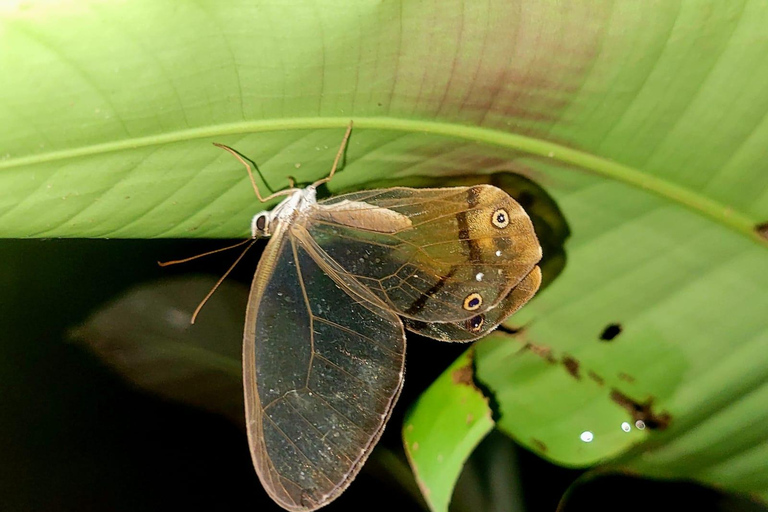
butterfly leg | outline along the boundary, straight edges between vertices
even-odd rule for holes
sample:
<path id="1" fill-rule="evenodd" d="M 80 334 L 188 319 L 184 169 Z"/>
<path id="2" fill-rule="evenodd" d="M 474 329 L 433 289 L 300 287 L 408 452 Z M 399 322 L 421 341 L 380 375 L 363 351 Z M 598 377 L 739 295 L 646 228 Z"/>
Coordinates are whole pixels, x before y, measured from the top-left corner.
<path id="1" fill-rule="evenodd" d="M 245 166 L 253 188 L 258 199 L 262 202 L 266 202 L 276 197 L 289 195 L 293 192 L 290 189 L 278 191 L 266 197 L 262 197 L 256 184 L 250 164 L 245 161 L 240 154 L 239 154 L 233 149 L 225 145 L 218 143 L 213 143 L 215 146 L 225 150 L 234 156 L 239 162 Z M 293 181 L 291 184 L 291 188 L 293 188 Z"/>
<path id="2" fill-rule="evenodd" d="M 311 186 L 315 188 L 331 180 L 337 168 L 339 162 L 344 154 L 353 126 L 353 123 L 350 119 L 350 121 L 342 141 L 336 156 L 332 167 L 330 172 L 328 176 L 313 183 Z"/>

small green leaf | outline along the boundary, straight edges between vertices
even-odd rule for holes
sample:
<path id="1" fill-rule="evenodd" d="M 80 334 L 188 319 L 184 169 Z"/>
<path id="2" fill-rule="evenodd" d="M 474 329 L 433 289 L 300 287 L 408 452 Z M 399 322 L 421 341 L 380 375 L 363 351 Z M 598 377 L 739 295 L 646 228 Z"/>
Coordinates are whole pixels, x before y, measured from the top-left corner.
<path id="1" fill-rule="evenodd" d="M 473 382 L 472 352 L 468 351 L 453 363 L 421 396 L 408 413 L 403 426 L 403 439 L 407 454 L 423 494 L 431 509 L 436 512 L 447 511 L 453 489 L 464 463 L 478 443 L 492 430 L 494 424 L 487 400 Z"/>

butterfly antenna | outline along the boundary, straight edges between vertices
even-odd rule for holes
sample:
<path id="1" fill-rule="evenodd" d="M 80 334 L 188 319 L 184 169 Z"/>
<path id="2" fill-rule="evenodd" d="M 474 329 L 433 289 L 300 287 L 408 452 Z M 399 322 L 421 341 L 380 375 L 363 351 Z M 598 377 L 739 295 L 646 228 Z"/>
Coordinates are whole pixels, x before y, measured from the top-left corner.
<path id="1" fill-rule="evenodd" d="M 254 165 L 261 180 L 265 185 L 267 189 L 272 193 L 266 197 L 262 197 L 260 193 L 254 177 L 251 165 L 246 160 L 243 156 L 233 149 L 225 145 L 218 143 L 212 143 L 217 147 L 223 149 L 231 154 L 246 168 L 251 184 L 258 199 L 262 202 L 266 202 L 276 197 L 290 194 L 291 190 L 281 190 L 276 192 L 270 187 L 258 168 L 259 167 Z"/>
<path id="2" fill-rule="evenodd" d="M 328 176 L 313 183 L 312 187 L 316 187 L 325 183 L 331 180 L 338 166 L 339 162 L 346 153 L 347 143 L 350 137 L 353 126 L 353 122 L 354 121 L 350 120 L 346 131 L 336 156 L 332 167 L 330 172 Z"/>
<path id="3" fill-rule="evenodd" d="M 202 308 L 221 284 L 245 255 L 248 250 L 249 250 L 258 239 L 245 240 L 245 242 L 250 242 L 248 246 L 244 249 L 240 255 L 213 287 L 199 304 L 194 311 L 191 318 L 190 323 L 194 324 L 197 317 Z"/>
<path id="4" fill-rule="evenodd" d="M 162 267 L 170 266 L 171 265 L 185 263 L 200 258 L 221 252 L 235 248 L 243 245 L 253 240 L 251 239 L 247 239 L 236 244 L 222 248 L 210 251 L 186 258 L 178 260 L 174 260 L 165 262 L 158 261 L 157 264 Z"/>

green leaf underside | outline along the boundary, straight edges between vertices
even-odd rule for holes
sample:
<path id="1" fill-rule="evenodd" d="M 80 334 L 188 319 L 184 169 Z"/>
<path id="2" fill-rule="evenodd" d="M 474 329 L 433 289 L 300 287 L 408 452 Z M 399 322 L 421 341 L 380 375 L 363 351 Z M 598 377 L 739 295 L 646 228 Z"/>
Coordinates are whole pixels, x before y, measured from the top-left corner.
<path id="1" fill-rule="evenodd" d="M 175 237 L 243 237 L 248 218 L 260 210 L 241 164 L 208 143 L 222 141 L 237 148 L 270 176 L 281 176 L 273 167 L 310 182 L 321 177 L 332 161 L 343 129 L 349 119 L 319 118 L 245 123 L 170 134 L 24 158 L 0 161 L 0 182 L 7 181 L 6 189 L 23 198 L 19 204 L 7 203 L 0 221 L 0 233 L 4 236 Z M 544 140 L 463 125 L 385 118 L 354 118 L 356 132 L 347 154 L 348 166 L 334 181 L 332 188 L 399 175 L 461 173 L 478 171 L 477 161 L 484 171 L 502 166 L 542 171 L 553 165 L 566 165 L 647 190 L 687 207 L 756 240 L 763 241 L 755 230 L 756 221 L 700 194 L 632 168 L 581 151 L 570 149 Z M 189 216 L 193 193 L 211 197 L 202 209 Z M 184 167 L 206 165 L 185 181 Z M 276 189 L 287 187 L 285 178 L 271 182 Z M 303 161 L 316 172 L 306 176 Z M 122 214 L 119 218 L 112 214 L 117 206 Z M 339 130 L 318 132 L 334 126 Z M 98 172 L 108 167 L 112 173 Z M 47 215 L 31 214 L 43 210 Z"/>
<path id="2" fill-rule="evenodd" d="M 564 274 L 510 321 L 525 330 L 514 338 L 479 345 L 476 377 L 494 393 L 501 415 L 498 426 L 529 448 L 561 464 L 581 466 L 618 455 L 620 465 L 651 476 L 684 477 L 768 498 L 768 481 L 764 469 L 768 420 L 765 413 L 768 346 L 768 252 L 758 226 L 768 221 L 768 86 L 768 40 L 764 36 L 768 8 L 760 1 L 641 3 L 625 0 L 609 4 L 538 2 L 449 2 L 438 9 L 429 3 L 361 1 L 342 9 L 335 1 L 271 2 L 155 2 L 107 3 L 93 2 L 31 2 L 0 7 L 0 148 L 0 237 L 244 237 L 252 214 L 260 210 L 241 165 L 209 142 L 229 144 L 257 163 L 272 188 L 285 188 L 289 174 L 306 183 L 326 175 L 347 122 L 356 121 L 345 168 L 328 186 L 332 192 L 396 177 L 459 175 L 511 170 L 534 179 L 554 196 L 572 228 Z M 621 424 L 634 418 L 611 395 L 612 390 L 669 418 L 667 429 L 621 430 Z M 423 485 L 447 500 L 446 474 L 458 474 L 458 467 L 418 471 Z M 615 323 L 623 329 L 612 341 L 600 341 L 601 332 Z M 443 460 L 461 464 L 466 447 L 458 443 L 456 458 L 447 451 Z M 550 348 L 554 363 L 521 347 Z M 566 359 L 578 362 L 580 379 L 563 363 Z M 581 441 L 583 431 L 593 432 L 592 442 Z M 451 404 L 452 386 L 442 399 Z"/>

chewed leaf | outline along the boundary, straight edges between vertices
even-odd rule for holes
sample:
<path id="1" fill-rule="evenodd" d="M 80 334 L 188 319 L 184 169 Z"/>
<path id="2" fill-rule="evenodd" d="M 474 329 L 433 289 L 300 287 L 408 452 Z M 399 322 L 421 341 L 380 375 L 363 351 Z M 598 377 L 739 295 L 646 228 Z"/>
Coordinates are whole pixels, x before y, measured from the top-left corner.
<path id="1" fill-rule="evenodd" d="M 501 331 L 477 343 L 477 378 L 492 392 L 499 409 L 498 428 L 511 435 L 522 445 L 548 459 L 567 466 L 586 467 L 606 460 L 647 439 L 652 430 L 651 417 L 665 414 L 650 405 L 643 415 L 636 399 L 617 390 L 623 382 L 619 376 L 586 366 L 573 356 L 532 340 L 524 329 L 511 335 Z M 632 413 L 633 404 L 638 404 L 638 412 Z"/>
<path id="2" fill-rule="evenodd" d="M 211 289 L 216 280 L 206 277 L 165 280 L 139 286 L 127 292 L 99 310 L 69 334 L 74 340 L 85 345 L 106 364 L 135 386 L 154 394 L 223 415 L 239 425 L 244 424 L 241 358 L 243 314 L 248 291 L 242 285 L 226 282 L 218 289 L 193 327 L 189 324 L 191 314 L 199 300 Z"/>

